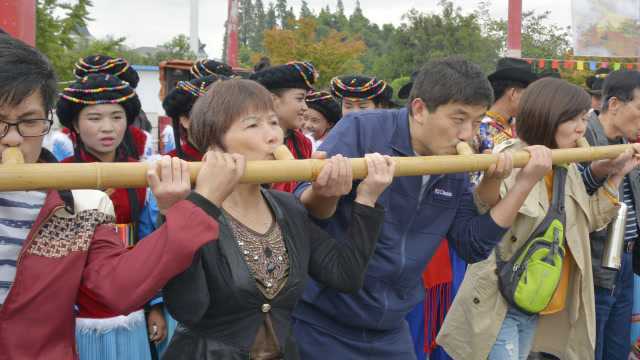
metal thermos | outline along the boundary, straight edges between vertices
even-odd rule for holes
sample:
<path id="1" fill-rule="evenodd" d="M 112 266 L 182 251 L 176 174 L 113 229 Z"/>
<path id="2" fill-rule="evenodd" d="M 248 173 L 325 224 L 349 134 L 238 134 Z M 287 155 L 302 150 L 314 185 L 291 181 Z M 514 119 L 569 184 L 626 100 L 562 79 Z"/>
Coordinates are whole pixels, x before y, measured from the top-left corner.
<path id="1" fill-rule="evenodd" d="M 624 240 L 627 212 L 627 205 L 621 202 L 618 205 L 617 214 L 607 228 L 608 236 L 605 245 L 601 267 L 613 270 L 620 270 L 621 266 L 621 261 L 624 250 Z"/>

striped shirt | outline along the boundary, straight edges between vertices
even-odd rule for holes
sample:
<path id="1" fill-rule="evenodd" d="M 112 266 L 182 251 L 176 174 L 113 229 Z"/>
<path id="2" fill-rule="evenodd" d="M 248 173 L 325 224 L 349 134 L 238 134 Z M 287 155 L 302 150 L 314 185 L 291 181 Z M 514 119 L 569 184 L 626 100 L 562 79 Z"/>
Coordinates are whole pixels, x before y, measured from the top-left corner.
<path id="1" fill-rule="evenodd" d="M 630 182 L 629 177 L 625 175 L 623 185 L 623 199 L 624 203 L 628 206 L 626 222 L 625 227 L 625 242 L 631 241 L 635 240 L 638 236 L 638 226 L 636 214 L 635 203 Z"/>
<path id="2" fill-rule="evenodd" d="M 0 305 L 4 304 L 6 298 L 15 279 L 17 260 L 24 242 L 36 219 L 44 203 L 46 196 L 46 192 L 38 191 L 17 191 L 15 192 L 0 192 Z"/>

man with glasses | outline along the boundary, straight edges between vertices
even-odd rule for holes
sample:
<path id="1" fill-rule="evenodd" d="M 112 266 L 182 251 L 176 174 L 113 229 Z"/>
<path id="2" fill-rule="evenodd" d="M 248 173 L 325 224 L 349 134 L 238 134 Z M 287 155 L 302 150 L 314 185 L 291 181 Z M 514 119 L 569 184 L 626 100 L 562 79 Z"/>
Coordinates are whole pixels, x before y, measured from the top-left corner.
<path id="1" fill-rule="evenodd" d="M 190 264 L 196 251 L 204 244 L 217 238 L 218 229 L 212 200 L 220 199 L 220 193 L 200 195 L 193 193 L 183 200 L 190 190 L 187 166 L 180 160 L 166 157 L 151 175 L 154 185 L 152 189 L 159 203 L 166 200 L 166 223 L 132 250 L 126 250 L 114 225 L 113 205 L 106 194 L 98 190 L 48 191 L 0 191 L 0 360 L 17 359 L 77 359 L 74 338 L 74 303 L 100 303 L 122 315 L 141 307 L 172 277 L 184 271 Z M 0 153 L 11 147 L 20 149 L 26 163 L 56 162 L 50 152 L 42 148 L 43 137 L 49 132 L 52 122 L 49 116 L 57 95 L 55 76 L 50 62 L 35 49 L 6 35 L 0 35 Z M 221 189 L 230 181 L 229 177 L 217 180 L 205 175 L 197 182 L 208 189 Z M 222 173 L 209 161 L 203 165 L 201 172 Z"/>

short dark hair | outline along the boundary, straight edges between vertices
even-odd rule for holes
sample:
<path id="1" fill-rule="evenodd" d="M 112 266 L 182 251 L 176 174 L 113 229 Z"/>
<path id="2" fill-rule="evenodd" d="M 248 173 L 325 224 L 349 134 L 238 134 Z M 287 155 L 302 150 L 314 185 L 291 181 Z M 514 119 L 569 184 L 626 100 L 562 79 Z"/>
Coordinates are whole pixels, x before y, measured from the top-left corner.
<path id="1" fill-rule="evenodd" d="M 430 112 L 435 112 L 439 106 L 454 102 L 472 105 L 483 105 L 488 108 L 493 102 L 493 90 L 486 76 L 478 65 L 459 57 L 451 57 L 429 62 L 422 68 L 416 78 L 409 97 L 408 107 L 411 114 L 411 104 L 414 99 L 419 98 L 423 100 Z"/>
<path id="2" fill-rule="evenodd" d="M 263 86 L 254 81 L 236 78 L 226 81 L 218 81 L 211 86 L 205 95 L 197 100 L 192 109 L 190 118 L 191 122 L 190 126 L 192 139 L 198 150 L 204 153 L 211 147 L 218 147 L 226 151 L 226 147 L 223 141 L 223 137 L 236 120 L 252 111 L 275 111 L 271 93 Z"/>
<path id="3" fill-rule="evenodd" d="M 43 100 L 43 110 L 48 114 L 53 109 L 57 96 L 57 84 L 54 70 L 48 59 L 36 49 L 10 36 L 0 34 L 0 105 L 18 105 L 38 90 Z"/>
<path id="4" fill-rule="evenodd" d="M 491 81 L 491 85 L 493 89 L 494 97 L 494 101 L 498 101 L 504 96 L 508 89 L 512 88 L 519 89 L 525 89 L 527 86 L 527 84 L 521 82 L 510 80 L 506 80 L 499 79 Z"/>
<path id="5" fill-rule="evenodd" d="M 602 96 L 602 112 L 606 113 L 609 107 L 608 103 L 610 99 L 614 97 L 623 102 L 629 102 L 634 100 L 634 92 L 637 88 L 640 90 L 640 72 L 636 71 L 622 70 L 614 71 L 607 75 L 603 85 Z"/>
<path id="6" fill-rule="evenodd" d="M 555 139 L 555 134 L 559 126 L 563 123 L 573 119 L 577 116 L 588 111 L 591 104 L 589 95 L 582 88 L 560 79 L 548 77 L 537 81 L 528 86 L 524 92 L 520 101 L 517 117 L 517 128 L 518 136 L 529 145 L 542 145 L 552 148 L 558 148 Z"/>

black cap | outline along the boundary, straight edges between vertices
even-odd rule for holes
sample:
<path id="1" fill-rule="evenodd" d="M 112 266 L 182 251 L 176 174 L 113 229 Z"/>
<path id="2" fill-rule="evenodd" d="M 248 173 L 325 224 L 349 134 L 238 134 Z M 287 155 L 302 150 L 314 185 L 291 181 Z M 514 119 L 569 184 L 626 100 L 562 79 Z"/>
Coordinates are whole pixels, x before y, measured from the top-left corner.
<path id="1" fill-rule="evenodd" d="M 401 87 L 398 93 L 398 98 L 403 99 L 407 99 L 409 96 L 414 82 L 416 78 L 419 73 L 419 71 L 415 71 L 411 74 L 411 77 L 410 81 Z"/>
<path id="2" fill-rule="evenodd" d="M 509 57 L 499 59 L 497 64 L 496 71 L 488 76 L 489 81 L 500 80 L 507 80 L 519 82 L 527 85 L 538 79 L 538 76 L 533 72 L 531 64 L 525 60 L 514 58 L 507 58 Z"/>
<path id="3" fill-rule="evenodd" d="M 610 69 L 606 68 L 599 68 L 595 73 L 595 74 L 591 76 L 586 79 L 587 91 L 592 95 L 601 96 L 604 83 L 606 78 L 611 71 Z"/>

